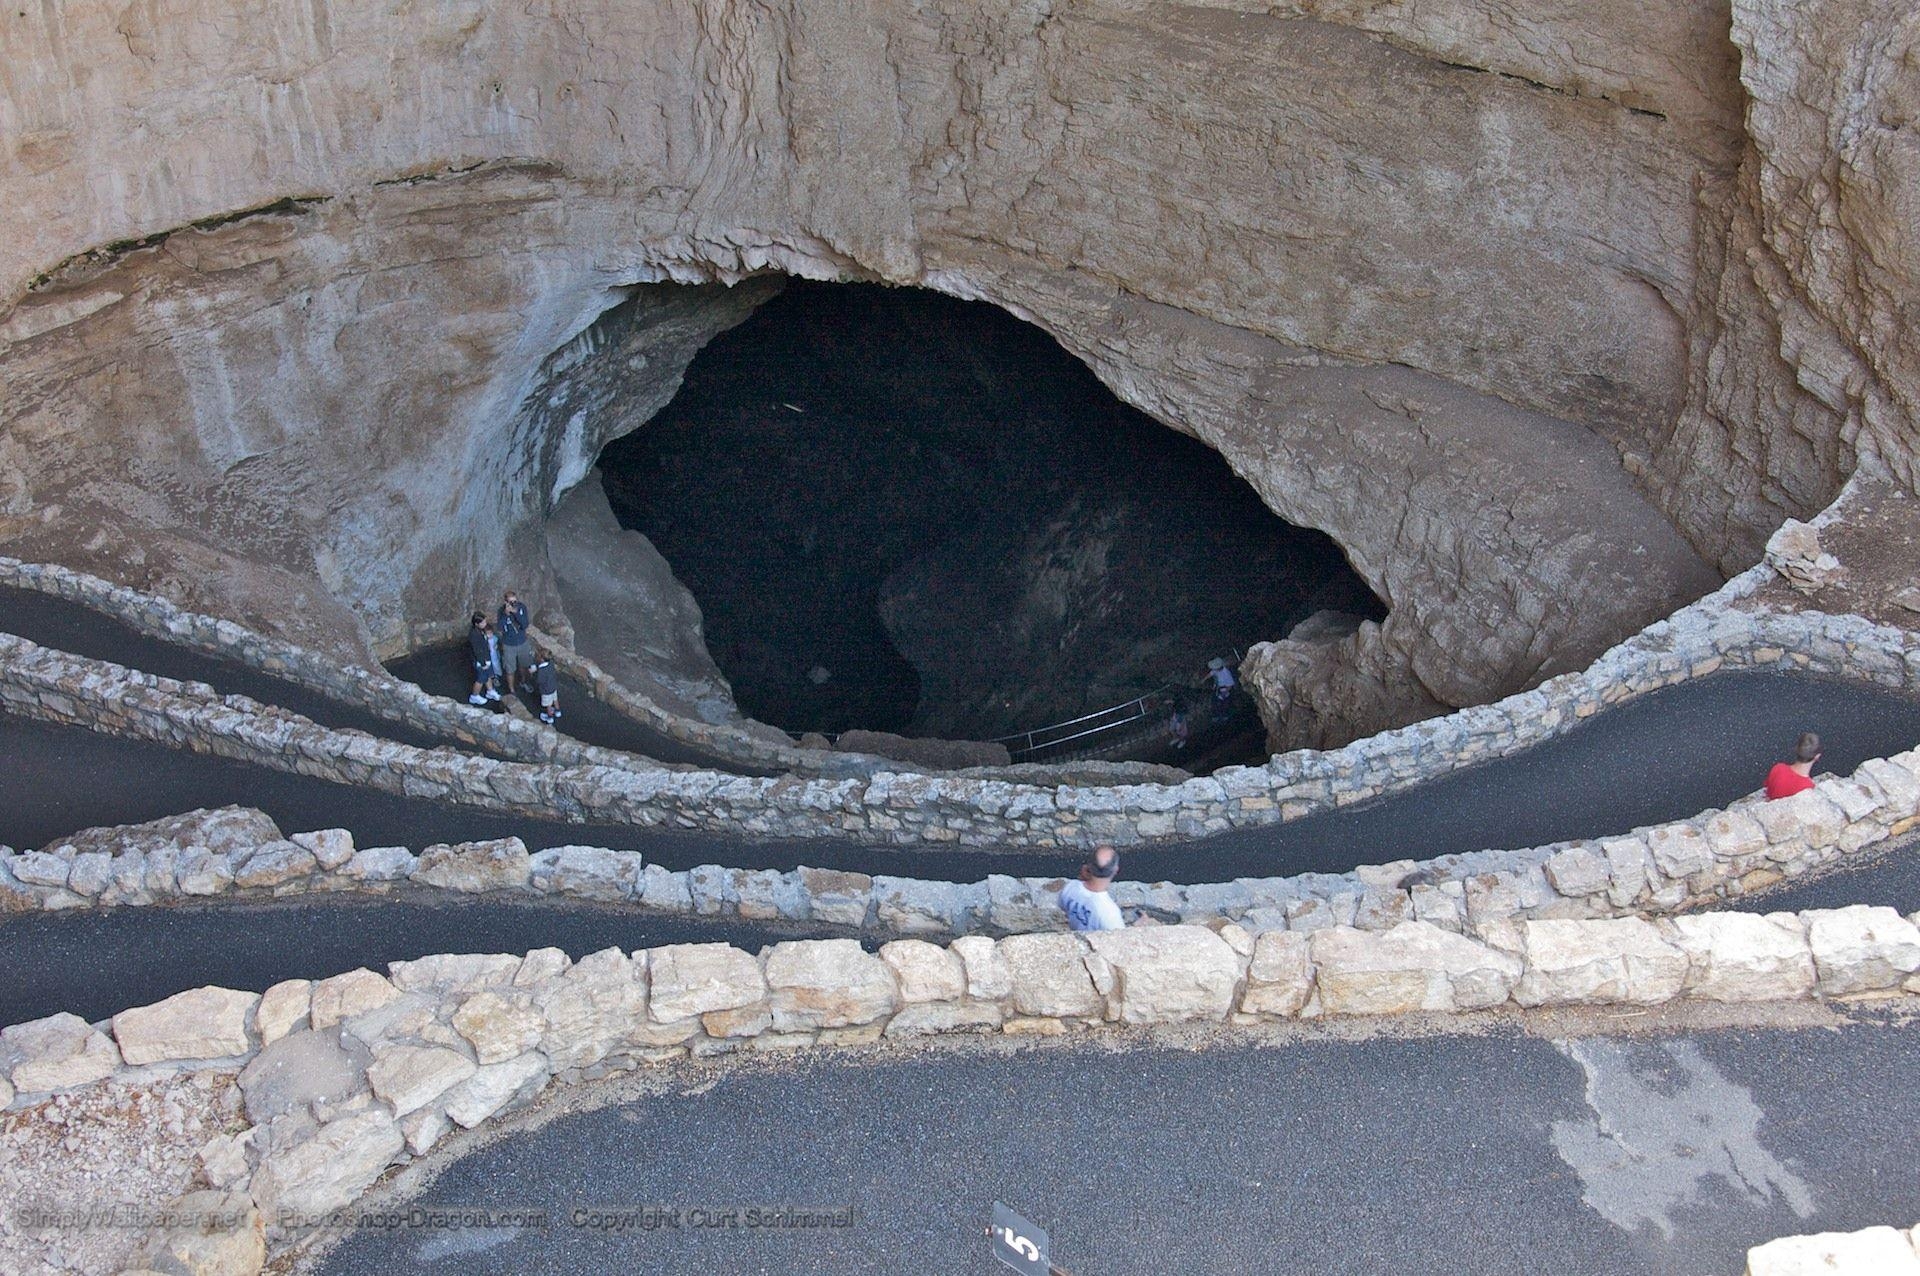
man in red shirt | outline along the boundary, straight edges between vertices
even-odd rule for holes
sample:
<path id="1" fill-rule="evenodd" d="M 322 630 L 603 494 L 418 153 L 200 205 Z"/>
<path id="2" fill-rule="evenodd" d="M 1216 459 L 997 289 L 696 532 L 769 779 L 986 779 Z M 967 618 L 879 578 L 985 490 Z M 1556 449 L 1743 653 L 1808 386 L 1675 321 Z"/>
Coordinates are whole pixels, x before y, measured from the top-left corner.
<path id="1" fill-rule="evenodd" d="M 1816 733 L 1806 732 L 1800 736 L 1796 750 L 1796 761 L 1774 763 L 1766 778 L 1765 790 L 1768 800 L 1784 798 L 1812 789 L 1814 785 L 1811 775 L 1812 768 L 1821 758 L 1821 743 Z"/>

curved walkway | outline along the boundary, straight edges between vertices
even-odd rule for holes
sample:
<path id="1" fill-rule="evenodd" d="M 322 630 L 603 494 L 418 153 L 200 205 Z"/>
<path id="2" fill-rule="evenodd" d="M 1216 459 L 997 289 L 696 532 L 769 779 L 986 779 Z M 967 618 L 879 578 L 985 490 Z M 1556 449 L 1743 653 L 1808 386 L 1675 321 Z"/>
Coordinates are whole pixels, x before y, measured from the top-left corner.
<path id="1" fill-rule="evenodd" d="M 0 629 L 40 645 L 92 659 L 108 661 L 155 676 L 205 683 L 224 695 L 240 695 L 286 708 L 327 726 L 354 730 L 424 748 L 447 746 L 468 747 L 450 735 L 434 735 L 394 722 L 291 681 L 184 646 L 157 639 L 118 619 L 84 605 L 33 590 L 0 585 Z"/>
<path id="2" fill-rule="evenodd" d="M 0 629 L 51 648 L 94 659 L 110 661 L 151 675 L 206 683 L 223 694 L 235 694 L 287 708 L 326 726 L 351 729 L 421 747 L 477 747 L 453 733 L 428 733 L 340 701 L 293 681 L 154 637 L 117 618 L 84 605 L 35 590 L 0 585 Z M 582 742 L 639 755 L 666 764 L 699 766 L 733 773 L 768 774 L 704 752 L 636 722 L 594 698 L 584 685 L 568 677 L 562 685 L 563 730 Z M 467 687 L 448 647 L 412 657 L 391 667 L 392 674 L 464 705 Z"/>
<path id="3" fill-rule="evenodd" d="M 120 908 L 0 917 L 0 949 L 10 970 L 32 972 L 32 977 L 0 980 L 0 1028 L 68 1010 L 92 1022 L 206 984 L 257 992 L 288 978 L 321 979 L 363 966 L 384 972 L 388 963 L 444 953 L 519 953 L 556 946 L 576 958 L 614 945 L 626 950 L 676 943 L 725 942 L 750 951 L 787 939 L 830 937 L 836 929 L 647 913 L 575 900 L 463 900 L 435 892 L 426 898 L 308 897 L 297 901 Z"/>
<path id="4" fill-rule="evenodd" d="M 557 729 L 587 744 L 648 757 L 662 763 L 692 765 L 739 774 L 772 775 L 774 770 L 751 768 L 702 751 L 636 721 L 594 697 L 588 686 L 570 675 L 559 674 L 561 719 Z M 435 645 L 385 665 L 391 676 L 410 683 L 431 694 L 465 705 L 471 683 L 465 642 L 452 645 Z M 537 713 L 537 699 L 522 696 L 522 704 Z"/>
<path id="5" fill-rule="evenodd" d="M 360 1230 L 310 1270 L 340 1276 L 396 1272 L 581 1276 L 613 1271 L 837 1273 L 996 1272 L 981 1231 L 996 1198 L 1051 1230 L 1053 1261 L 1070 1273 L 1472 1272 L 1478 1276 L 1738 1272 L 1747 1247 L 1784 1233 L 1842 1230 L 1913 1216 L 1920 1206 L 1907 1165 L 1920 1092 L 1908 1084 L 1920 1023 L 1731 1030 L 1687 1029 L 1629 1036 L 1600 1019 L 1598 1035 L 1551 1041 L 1496 1027 L 1479 1035 L 1343 1040 L 1308 1034 L 1269 1047 L 890 1050 L 855 1062 L 825 1058 L 624 1079 L 596 1092 L 609 1107 L 529 1122 L 458 1160 L 470 1139 L 429 1160 L 444 1171 L 417 1197 L 389 1190 L 362 1203 L 371 1210 L 420 1205 L 545 1211 L 545 1228 Z M 695 1227 L 688 1210 L 852 1207 L 849 1228 Z M 679 1208 L 681 1225 L 617 1232 L 574 1225 L 575 1212 L 649 1207 Z"/>
<path id="6" fill-rule="evenodd" d="M 1363 804 L 1193 843 L 1138 848 L 1125 855 L 1124 876 L 1134 881 L 1219 882 L 1239 877 L 1346 871 L 1354 866 L 1608 835 L 1718 807 L 1748 792 L 1802 727 L 1814 725 L 1828 738 L 1827 767 L 1844 774 L 1865 759 L 1903 751 L 1920 739 L 1920 701 L 1851 683 L 1776 673 L 1726 673 L 1668 688 L 1597 716 L 1571 732 L 1511 758 L 1498 759 Z M 971 883 L 993 872 L 1049 877 L 1073 868 L 1071 856 L 964 848 L 882 848 L 834 839 L 774 842 L 534 819 L 367 791 L 232 761 L 0 716 L 0 754 L 20 760 L 0 773 L 0 842 L 34 848 L 81 827 L 145 821 L 197 807 L 238 803 L 262 808 L 287 830 L 348 826 L 360 845 L 407 845 L 517 835 L 533 848 L 585 843 L 638 851 L 673 870 L 710 862 L 740 868 L 818 866 Z"/>

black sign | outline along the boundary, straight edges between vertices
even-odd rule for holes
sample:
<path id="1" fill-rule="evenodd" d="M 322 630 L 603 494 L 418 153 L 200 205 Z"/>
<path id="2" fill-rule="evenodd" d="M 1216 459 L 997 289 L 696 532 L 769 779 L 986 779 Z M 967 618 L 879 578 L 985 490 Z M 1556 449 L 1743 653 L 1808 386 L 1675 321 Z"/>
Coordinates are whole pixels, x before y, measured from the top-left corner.
<path id="1" fill-rule="evenodd" d="M 1047 1276 L 1050 1269 L 1048 1255 L 1050 1242 L 1047 1232 L 1023 1218 L 997 1200 L 993 1206 L 989 1231 L 993 1256 L 1016 1271 L 1037 1276 Z"/>

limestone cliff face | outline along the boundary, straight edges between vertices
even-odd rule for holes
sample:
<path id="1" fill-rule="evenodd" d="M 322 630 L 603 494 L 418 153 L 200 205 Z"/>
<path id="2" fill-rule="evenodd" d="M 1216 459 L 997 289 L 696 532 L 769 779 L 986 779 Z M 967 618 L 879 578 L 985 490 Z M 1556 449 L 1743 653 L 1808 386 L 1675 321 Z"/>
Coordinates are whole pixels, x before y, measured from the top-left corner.
<path id="1" fill-rule="evenodd" d="M 1300 0 L 1292 5 L 826 0 L 384 6 L 349 0 L 240 10 L 198 0 L 137 0 L 127 8 L 36 7 L 0 15 L 0 181 L 11 231 L 0 248 L 0 550 L 62 559 L 344 648 L 394 642 L 504 576 L 544 583 L 543 519 L 595 441 L 638 424 L 635 413 L 542 419 L 542 366 L 640 283 L 736 281 L 764 270 L 917 283 L 992 300 L 1048 328 L 1127 399 L 1220 449 L 1282 516 L 1332 533 L 1394 613 L 1315 673 L 1325 701 L 1375 699 L 1374 724 L 1511 689 L 1581 659 L 1712 582 L 1696 553 L 1725 570 L 1751 560 L 1772 523 L 1822 505 L 1864 449 L 1914 480 L 1916 235 L 1915 18 L 1892 0 L 1660 5 L 1572 0 Z M 666 325 L 641 401 L 669 391 L 701 331 L 731 323 L 729 306 L 701 301 Z"/>

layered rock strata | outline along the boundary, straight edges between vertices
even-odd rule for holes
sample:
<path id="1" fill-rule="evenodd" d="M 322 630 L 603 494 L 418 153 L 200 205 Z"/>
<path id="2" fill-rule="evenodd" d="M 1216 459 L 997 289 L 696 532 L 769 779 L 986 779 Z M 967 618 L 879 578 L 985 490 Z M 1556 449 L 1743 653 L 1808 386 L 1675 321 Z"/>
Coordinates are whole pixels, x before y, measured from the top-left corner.
<path id="1" fill-rule="evenodd" d="M 1418 8 L 1342 0 L 1250 13 L 1216 6 L 776 6 L 747 13 L 694 4 L 553 16 L 459 6 L 399 15 L 352 3 L 258 14 L 39 11 L 8 17 L 1 172 L 20 229 L 0 250 L 0 538 L 347 652 L 391 641 L 508 576 L 545 595 L 541 520 L 600 438 L 634 422 L 605 407 L 536 428 L 543 365 L 647 280 L 724 281 L 770 269 L 917 283 L 992 300 L 1047 327 L 1127 399 L 1219 448 L 1284 518 L 1333 533 L 1398 619 L 1301 669 L 1270 673 L 1273 702 L 1305 679 L 1306 732 L 1324 738 L 1514 689 L 1582 660 L 1710 583 L 1692 551 L 1725 570 L 1750 562 L 1773 523 L 1822 505 L 1863 451 L 1913 483 L 1915 377 L 1900 306 L 1915 290 L 1912 17 L 1873 0 L 1638 8 L 1541 3 L 1520 16 L 1466 0 Z M 724 326 L 731 301 L 646 348 L 656 391 L 699 330 Z M 1585 461 L 1544 476 L 1570 439 Z"/>

